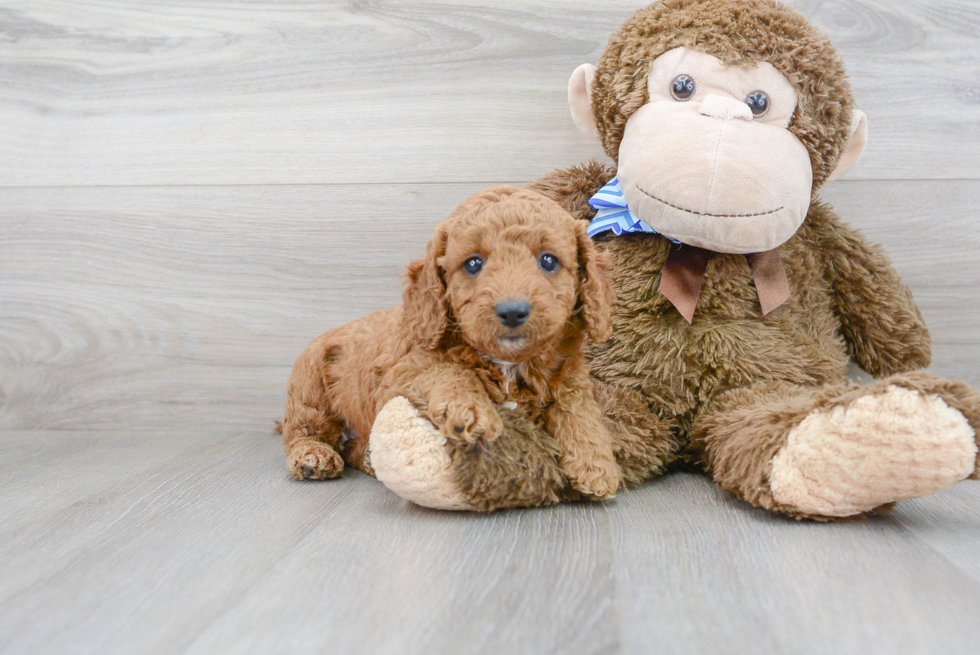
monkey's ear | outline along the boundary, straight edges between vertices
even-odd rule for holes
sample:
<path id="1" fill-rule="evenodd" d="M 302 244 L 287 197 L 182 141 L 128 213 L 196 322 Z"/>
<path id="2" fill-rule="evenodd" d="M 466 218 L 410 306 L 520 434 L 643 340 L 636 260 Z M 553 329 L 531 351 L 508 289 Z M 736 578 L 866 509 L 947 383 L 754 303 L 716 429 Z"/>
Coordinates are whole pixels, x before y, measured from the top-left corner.
<path id="1" fill-rule="evenodd" d="M 849 139 L 834 171 L 828 178 L 827 182 L 833 181 L 844 175 L 859 159 L 867 143 L 868 133 L 868 122 L 865 114 L 857 109 L 853 109 Z"/>
<path id="2" fill-rule="evenodd" d="M 582 64 L 573 72 L 568 84 L 568 101 L 573 120 L 578 129 L 588 136 L 598 138 L 598 133 L 592 108 L 591 90 L 596 68 L 593 64 Z"/>
<path id="3" fill-rule="evenodd" d="M 446 307 L 446 288 L 442 273 L 437 260 L 445 254 L 448 234 L 442 225 L 437 225 L 427 247 L 426 256 L 422 259 L 411 262 L 408 266 L 406 276 L 408 284 L 403 295 L 402 323 L 403 329 L 425 348 L 432 350 L 437 348 L 448 325 L 448 315 Z"/>

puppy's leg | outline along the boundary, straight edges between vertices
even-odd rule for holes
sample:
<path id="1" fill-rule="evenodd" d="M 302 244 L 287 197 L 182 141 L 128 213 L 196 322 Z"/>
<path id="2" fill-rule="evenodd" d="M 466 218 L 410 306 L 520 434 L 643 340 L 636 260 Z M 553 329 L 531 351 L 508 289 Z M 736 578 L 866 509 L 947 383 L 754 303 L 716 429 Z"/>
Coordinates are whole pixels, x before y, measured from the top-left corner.
<path id="1" fill-rule="evenodd" d="M 603 421 L 601 413 L 585 374 L 568 376 L 556 393 L 556 401 L 549 410 L 547 420 L 549 432 L 555 437 L 562 449 L 560 460 L 561 468 L 568 477 L 574 489 L 594 498 L 606 498 L 614 496 L 622 482 L 622 471 L 615 458 L 612 439 Z"/>
<path id="2" fill-rule="evenodd" d="M 287 400 L 283 425 L 283 436 L 287 459 L 287 467 L 291 475 L 298 480 L 318 480 L 339 477 L 344 467 L 343 459 L 336 450 L 337 442 L 345 424 L 332 410 L 327 382 L 325 378 L 328 364 L 328 347 L 319 339 L 311 344 L 298 359 L 289 378 Z"/>
<path id="3" fill-rule="evenodd" d="M 500 435 L 503 429 L 503 424 L 482 383 L 472 370 L 454 362 L 441 362 L 426 367 L 410 361 L 401 363 L 393 369 L 385 385 L 382 402 L 398 396 L 406 397 L 449 438 L 472 443 L 479 441 L 492 441 Z"/>

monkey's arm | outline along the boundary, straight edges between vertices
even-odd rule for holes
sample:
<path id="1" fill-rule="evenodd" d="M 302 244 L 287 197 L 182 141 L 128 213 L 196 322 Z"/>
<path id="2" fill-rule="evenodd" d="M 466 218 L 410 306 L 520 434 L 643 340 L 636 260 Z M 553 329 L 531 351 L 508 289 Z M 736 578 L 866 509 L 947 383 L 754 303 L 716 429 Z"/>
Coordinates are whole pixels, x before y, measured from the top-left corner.
<path id="1" fill-rule="evenodd" d="M 822 228 L 822 248 L 826 274 L 833 285 L 833 300 L 851 358 L 866 371 L 877 378 L 927 367 L 931 361 L 931 339 L 921 314 L 914 302 L 911 292 L 902 282 L 887 257 L 878 246 L 872 245 L 861 235 L 847 226 L 824 204 L 815 202 L 807 219 Z"/>
<path id="2" fill-rule="evenodd" d="M 580 219 L 591 220 L 596 212 L 587 204 L 591 197 L 616 176 L 616 168 L 591 160 L 585 164 L 564 169 L 558 169 L 529 184 L 527 188 L 541 193 L 556 201 L 574 217 Z"/>

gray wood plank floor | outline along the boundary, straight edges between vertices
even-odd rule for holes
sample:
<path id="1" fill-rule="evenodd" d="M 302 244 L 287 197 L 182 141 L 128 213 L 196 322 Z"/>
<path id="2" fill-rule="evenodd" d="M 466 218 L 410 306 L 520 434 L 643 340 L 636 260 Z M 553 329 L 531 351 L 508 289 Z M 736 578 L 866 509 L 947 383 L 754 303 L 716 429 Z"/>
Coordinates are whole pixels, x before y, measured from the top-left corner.
<path id="1" fill-rule="evenodd" d="M 799 523 L 745 507 L 696 474 L 674 474 L 604 505 L 582 504 L 485 516 L 428 511 L 400 500 L 373 479 L 355 472 L 331 482 L 299 483 L 285 475 L 278 438 L 266 432 L 163 432 L 134 439 L 130 433 L 29 432 L 7 432 L 0 441 L 0 627 L 0 653 L 559 653 L 975 653 L 980 594 L 980 483 L 966 483 L 930 498 L 904 503 L 890 515 L 843 524 Z"/>
<path id="2" fill-rule="evenodd" d="M 297 483 L 286 477 L 279 439 L 268 430 L 282 409 L 288 368 L 307 342 L 322 331 L 399 301 L 402 266 L 422 253 L 430 228 L 467 195 L 490 184 L 527 182 L 555 168 L 605 156 L 573 127 L 565 102 L 566 77 L 579 63 L 595 61 L 610 32 L 645 0 L 278 1 L 0 0 L 0 653 L 743 653 L 976 653 L 980 597 L 980 483 L 967 483 L 867 521 L 825 525 L 782 520 L 736 502 L 698 475 L 674 473 L 605 505 L 583 504 L 486 516 L 432 512 L 407 504 L 361 473 L 328 483 Z M 843 217 L 883 245 L 914 292 L 934 336 L 935 372 L 980 384 L 980 100 L 980 5 L 974 0 L 792 0 L 833 39 L 847 65 L 857 101 L 870 118 L 870 145 L 856 169 L 821 193 Z"/>

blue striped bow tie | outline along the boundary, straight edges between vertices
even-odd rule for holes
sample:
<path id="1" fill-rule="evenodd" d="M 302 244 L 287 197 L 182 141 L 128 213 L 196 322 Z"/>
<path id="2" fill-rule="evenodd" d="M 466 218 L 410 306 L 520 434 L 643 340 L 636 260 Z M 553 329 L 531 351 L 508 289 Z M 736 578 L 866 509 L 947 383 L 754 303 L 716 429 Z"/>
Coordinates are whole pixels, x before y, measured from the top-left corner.
<path id="1" fill-rule="evenodd" d="M 657 231 L 631 211 L 624 196 L 617 176 L 600 189 L 589 201 L 589 205 L 597 211 L 587 230 L 590 237 L 594 237 L 602 232 L 611 230 L 614 234 L 618 236 L 624 233 L 642 233 L 659 234 Z M 675 244 L 680 242 L 671 239 Z"/>

